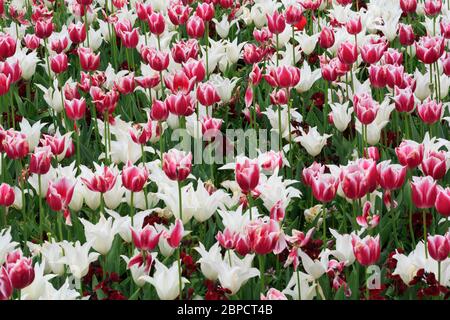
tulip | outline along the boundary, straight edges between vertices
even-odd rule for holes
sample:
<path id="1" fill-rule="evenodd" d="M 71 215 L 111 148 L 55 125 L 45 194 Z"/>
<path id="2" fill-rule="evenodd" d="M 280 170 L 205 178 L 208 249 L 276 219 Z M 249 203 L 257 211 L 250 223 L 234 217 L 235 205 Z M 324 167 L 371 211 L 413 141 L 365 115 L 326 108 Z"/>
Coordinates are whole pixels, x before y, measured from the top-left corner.
<path id="1" fill-rule="evenodd" d="M 291 88 L 296 86 L 300 80 L 300 70 L 296 67 L 289 66 L 283 65 L 284 66 L 270 68 L 269 73 L 264 75 L 265 80 L 273 87 Z"/>
<path id="2" fill-rule="evenodd" d="M 424 148 L 423 144 L 418 144 L 417 142 L 409 140 L 403 140 L 399 146 L 395 148 L 395 152 L 397 156 L 399 161 L 403 166 L 407 166 L 409 169 L 413 169 L 421 164 L 423 159 L 423 152 Z"/>
<path id="3" fill-rule="evenodd" d="M 424 123 L 431 125 L 439 121 L 440 121 L 443 111 L 443 107 L 442 103 L 438 103 L 434 100 L 432 100 L 429 98 L 417 106 L 417 111 L 420 117 Z"/>
<path id="4" fill-rule="evenodd" d="M 195 82 L 200 82 L 205 78 L 206 72 L 205 66 L 202 60 L 198 61 L 191 58 L 187 61 L 187 62 L 182 64 L 183 70 L 186 75 L 189 79 L 191 79 L 195 77 Z"/>
<path id="5" fill-rule="evenodd" d="M 377 102 L 373 100 L 371 95 L 367 93 L 361 94 L 355 94 L 353 97 L 353 104 L 356 115 L 358 119 L 362 124 L 367 125 L 371 124 L 375 119 L 378 112 L 379 106 Z"/>
<path id="6" fill-rule="evenodd" d="M 200 4 L 199 4 L 196 9 L 196 15 L 200 17 L 203 21 L 207 22 L 213 19 L 215 14 L 214 5 L 213 3 L 208 3 L 204 2 Z"/>
<path id="7" fill-rule="evenodd" d="M 0 60 L 5 60 L 10 57 L 13 56 L 16 51 L 16 41 L 14 38 L 7 34 L 0 34 Z"/>
<path id="8" fill-rule="evenodd" d="M 158 233 L 154 227 L 147 224 L 144 228 L 138 231 L 131 227 L 131 232 L 134 245 L 137 249 L 147 251 L 152 251 L 158 244 L 161 233 Z"/>
<path id="9" fill-rule="evenodd" d="M 362 26 L 361 19 L 359 16 L 358 19 L 350 19 L 346 24 L 346 29 L 348 33 L 352 35 L 356 35 L 362 31 Z"/>
<path id="10" fill-rule="evenodd" d="M 182 25 L 186 24 L 187 21 L 192 10 L 192 8 L 188 6 L 185 6 L 181 3 L 175 3 L 168 7 L 168 16 L 173 25 Z"/>
<path id="11" fill-rule="evenodd" d="M 10 80 L 11 84 L 16 82 L 21 79 L 20 78 L 22 74 L 22 70 L 20 64 L 18 60 L 15 60 L 15 62 L 9 62 L 7 61 L 1 64 L 0 65 L 0 73 L 2 73 L 10 77 Z"/>
<path id="12" fill-rule="evenodd" d="M 212 84 L 206 83 L 202 83 L 198 85 L 196 92 L 197 99 L 202 105 L 207 106 L 211 106 L 215 104 L 216 103 L 220 102 L 220 97 L 217 92 L 217 91 Z"/>
<path id="13" fill-rule="evenodd" d="M 3 300 L 9 300 L 12 295 L 14 289 L 11 282 L 10 277 L 5 267 L 3 266 L 1 267 L 0 268 L 0 301 Z"/>
<path id="14" fill-rule="evenodd" d="M 18 257 L 14 251 L 7 256 L 6 261 L 6 266 L 11 282 L 13 288 L 20 290 L 30 285 L 34 281 L 35 277 L 35 272 L 33 267 L 31 258 L 22 257 L 20 251 Z"/>
<path id="15" fill-rule="evenodd" d="M 129 75 L 125 76 L 118 79 L 114 84 L 114 88 L 119 92 L 124 95 L 126 95 L 134 92 L 135 86 L 135 79 L 133 73 Z"/>
<path id="16" fill-rule="evenodd" d="M 399 24 L 399 40 L 401 45 L 405 46 L 409 46 L 413 44 L 414 44 L 415 38 L 414 32 L 412 27 L 411 25 Z"/>
<path id="17" fill-rule="evenodd" d="M 449 217 L 450 215 L 450 188 L 445 188 L 445 189 L 439 186 L 438 186 L 436 199 L 435 202 L 435 207 L 438 213 L 439 213 L 445 217 Z"/>
<path id="18" fill-rule="evenodd" d="M 323 27 L 320 33 L 319 40 L 319 44 L 321 48 L 326 49 L 330 48 L 334 45 L 335 41 L 335 37 L 334 32 L 333 30 L 326 26 L 324 27 Z"/>
<path id="19" fill-rule="evenodd" d="M 184 116 L 186 117 L 191 115 L 194 113 L 195 109 L 194 110 L 193 100 L 190 95 L 185 95 L 181 93 L 176 93 L 178 94 L 171 95 L 166 98 L 165 102 L 164 102 L 166 107 L 169 111 L 175 115 L 180 116 Z"/>
<path id="20" fill-rule="evenodd" d="M 129 48 L 134 48 L 138 45 L 139 39 L 139 35 L 138 30 L 139 29 L 135 28 L 129 31 L 127 30 L 121 30 L 118 34 L 121 40 L 124 47 Z"/>
<path id="21" fill-rule="evenodd" d="M 402 187 L 403 183 L 405 182 L 406 174 L 407 167 L 402 165 L 394 164 L 390 164 L 390 160 L 381 162 L 377 166 L 378 180 L 377 180 L 381 187 L 386 190 L 396 190 Z"/>
<path id="22" fill-rule="evenodd" d="M 36 147 L 33 154 L 31 154 L 29 166 L 30 173 L 39 174 L 39 175 L 46 174 L 49 170 L 51 166 L 51 160 L 53 155 L 49 146 L 45 146 L 41 147 Z"/>
<path id="23" fill-rule="evenodd" d="M 28 34 L 24 36 L 24 41 L 27 48 L 31 50 L 35 50 L 38 48 L 40 44 L 40 40 L 36 35 L 32 34 Z"/>
<path id="24" fill-rule="evenodd" d="M 81 179 L 88 189 L 95 192 L 104 193 L 111 190 L 114 186 L 117 178 L 117 174 L 108 166 L 104 166 L 99 172 L 95 174 L 89 179 L 85 178 L 81 178 Z"/>
<path id="25" fill-rule="evenodd" d="M 0 96 L 2 96 L 9 92 L 10 87 L 11 83 L 11 78 L 10 76 L 3 73 L 0 73 Z"/>
<path id="26" fill-rule="evenodd" d="M 61 53 L 51 57 L 50 62 L 51 69 L 55 74 L 59 74 L 66 71 L 68 66 L 68 59 L 66 54 L 65 53 Z"/>
<path id="27" fill-rule="evenodd" d="M 72 243 L 65 241 L 60 244 L 64 251 L 64 257 L 59 261 L 68 266 L 68 269 L 73 276 L 77 279 L 80 280 L 88 274 L 90 264 L 98 259 L 99 253 L 89 252 L 91 248 L 91 242 L 85 242 L 82 246 L 79 241 Z"/>
<path id="28" fill-rule="evenodd" d="M 181 40 L 173 44 L 172 48 L 171 49 L 171 54 L 174 61 L 178 63 L 182 63 L 187 62 L 190 58 L 195 59 L 197 59 L 199 50 L 198 41 L 195 39 L 190 39 L 186 41 Z"/>
<path id="29" fill-rule="evenodd" d="M 157 260 L 155 260 L 155 271 L 152 277 L 147 276 L 143 276 L 144 280 L 152 284 L 156 291 L 158 296 L 162 300 L 174 300 L 178 296 L 182 297 L 180 295 L 183 291 L 185 284 L 189 282 L 186 278 L 183 277 L 179 280 L 179 274 L 177 266 L 177 262 L 174 262 L 172 266 L 168 268 L 163 264 Z"/>
<path id="30" fill-rule="evenodd" d="M 424 4 L 424 8 L 426 15 L 430 16 L 434 16 L 440 13 L 442 6 L 442 0 L 426 0 Z"/>
<path id="31" fill-rule="evenodd" d="M 136 2 L 135 5 L 136 13 L 138 17 L 139 20 L 143 21 L 147 21 L 148 17 L 152 14 L 153 10 L 151 4 L 147 4 L 140 2 Z"/>
<path id="32" fill-rule="evenodd" d="M 313 179 L 317 178 L 318 177 L 325 172 L 325 167 L 319 163 L 318 163 L 314 161 L 309 167 L 305 167 L 302 172 L 302 178 L 304 183 L 309 186 L 312 187 Z"/>
<path id="33" fill-rule="evenodd" d="M 251 160 L 245 157 L 236 162 L 235 175 L 236 181 L 241 189 L 243 193 L 248 193 L 255 189 L 259 182 L 259 178 L 260 174 L 259 167 L 257 160 Z"/>
<path id="34" fill-rule="evenodd" d="M 169 110 L 167 105 L 163 102 L 159 100 L 154 100 L 152 104 L 152 107 L 150 112 L 150 116 L 152 120 L 159 121 L 166 121 L 169 115 Z"/>
<path id="35" fill-rule="evenodd" d="M 418 59 L 422 62 L 426 64 L 432 64 L 438 60 L 442 56 L 444 52 L 445 40 L 443 37 L 438 37 L 424 36 L 419 39 L 419 41 L 415 43 L 416 49 L 416 55 Z"/>
<path id="36" fill-rule="evenodd" d="M 243 50 L 243 58 L 245 63 L 250 64 L 254 64 L 259 62 L 263 58 L 263 54 L 264 54 L 263 50 L 255 45 L 250 43 L 248 43 L 244 45 Z"/>
<path id="37" fill-rule="evenodd" d="M 161 51 L 160 51 L 155 50 L 151 51 L 148 60 L 149 58 L 149 64 L 152 69 L 158 72 L 160 72 L 166 70 L 169 64 L 169 54 Z"/>
<path id="38" fill-rule="evenodd" d="M 351 65 L 356 62 L 358 55 L 358 50 L 356 45 L 348 41 L 346 41 L 341 43 L 338 49 L 338 57 L 341 62 L 348 65 Z"/>
<path id="39" fill-rule="evenodd" d="M 146 167 L 141 167 L 133 166 L 129 161 L 122 171 L 122 182 L 124 187 L 132 192 L 141 192 L 144 187 L 148 179 L 149 173 Z"/>
<path id="40" fill-rule="evenodd" d="M 251 251 L 257 254 L 264 255 L 270 253 L 274 250 L 279 238 L 280 233 L 278 221 L 277 223 L 275 220 L 270 220 L 266 222 L 260 219 L 252 221 L 246 227 L 246 235 Z"/>
<path id="41" fill-rule="evenodd" d="M 320 154 L 323 148 L 327 143 L 327 139 L 333 135 L 327 134 L 322 135 L 318 132 L 317 127 L 309 128 L 307 134 L 301 127 L 300 129 L 301 135 L 295 138 L 295 141 L 300 143 L 313 158 Z"/>
<path id="42" fill-rule="evenodd" d="M 58 54 L 63 52 L 64 51 L 65 51 L 69 44 L 69 40 L 68 37 L 62 37 L 60 38 L 51 40 L 50 45 L 51 50 L 56 52 Z"/>
<path id="43" fill-rule="evenodd" d="M 55 211 L 63 211 L 64 218 L 66 219 L 66 224 L 71 225 L 70 212 L 68 209 L 68 206 L 72 199 L 75 186 L 69 178 L 63 177 L 54 182 L 50 181 L 48 187 L 46 197 L 46 201 L 50 208 Z"/>
<path id="44" fill-rule="evenodd" d="M 442 179 L 445 175 L 447 170 L 446 163 L 446 153 L 442 151 L 440 152 L 430 151 L 427 155 L 423 160 L 421 165 L 421 169 L 424 174 L 432 177 L 433 179 L 438 180 Z"/>
<path id="45" fill-rule="evenodd" d="M 360 239 L 357 235 L 352 235 L 352 241 L 353 251 L 356 259 L 361 265 L 366 266 L 374 265 L 379 259 L 380 255 L 380 238 L 378 234 L 375 238 L 368 236 L 364 237 L 366 238 Z"/>
<path id="46" fill-rule="evenodd" d="M 11 135 L 7 135 L 3 142 L 3 149 L 7 156 L 9 158 L 14 160 L 19 159 L 26 157 L 29 151 L 29 144 L 24 134 L 19 133 L 15 133 Z"/>
<path id="47" fill-rule="evenodd" d="M 86 71 L 94 71 L 98 69 L 100 62 L 100 54 L 95 55 L 92 50 L 93 49 L 87 48 L 82 48 L 82 47 L 78 49 L 78 54 L 80 61 L 81 68 Z"/>
<path id="48" fill-rule="evenodd" d="M 395 86 L 395 93 L 394 100 L 397 111 L 401 112 L 405 112 L 409 113 L 414 110 L 415 106 L 415 99 L 413 91 L 411 87 L 407 87 L 403 89 L 398 88 L 400 87 Z"/>
<path id="49" fill-rule="evenodd" d="M 433 178 L 429 176 L 423 177 L 416 177 L 416 176 L 412 178 L 411 186 L 412 194 L 412 200 L 415 206 L 420 209 L 426 209 L 434 207 L 437 194 L 437 189 L 436 182 Z"/>
<path id="50" fill-rule="evenodd" d="M 412 13 L 416 12 L 417 6 L 417 0 L 400 0 L 400 6 L 403 12 L 409 14 L 407 13 Z"/>
<path id="51" fill-rule="evenodd" d="M 5 183 L 2 183 L 0 186 L 0 206 L 8 207 L 12 205 L 13 204 L 15 199 L 15 195 L 14 188 L 9 185 Z"/>
<path id="52" fill-rule="evenodd" d="M 323 203 L 329 202 L 333 200 L 336 194 L 339 183 L 339 180 L 334 176 L 330 174 L 321 174 L 317 177 L 312 179 L 312 189 L 314 197 L 319 201 Z"/>
<path id="53" fill-rule="evenodd" d="M 205 24 L 204 20 L 197 15 L 192 15 L 188 20 L 186 24 L 186 30 L 189 37 L 198 39 L 203 37 L 203 35 L 205 31 Z"/>
<path id="54" fill-rule="evenodd" d="M 300 22 L 303 16 L 302 7 L 298 5 L 289 5 L 286 10 L 285 13 L 286 19 L 286 23 L 291 25 L 295 25 Z"/>
<path id="55" fill-rule="evenodd" d="M 376 163 L 380 158 L 380 156 L 379 151 L 377 147 L 371 146 L 372 147 L 365 148 L 364 151 L 364 157 L 367 157 L 374 160 Z"/>
<path id="56" fill-rule="evenodd" d="M 450 22 L 445 20 L 441 20 L 440 24 L 440 28 L 441 34 L 445 39 L 450 39 Z"/>
<path id="57" fill-rule="evenodd" d="M 38 38 L 43 39 L 49 38 L 53 32 L 54 24 L 53 26 L 52 18 L 48 18 L 46 19 L 42 19 L 37 21 L 35 27 L 35 34 Z"/>
<path id="58" fill-rule="evenodd" d="M 352 166 L 351 168 L 347 169 L 343 172 L 343 177 L 341 181 L 341 186 L 344 193 L 346 197 L 353 200 L 363 198 L 369 191 L 369 184 L 364 171 L 360 167 L 358 170 L 357 166 Z"/>
<path id="59" fill-rule="evenodd" d="M 162 168 L 165 173 L 169 179 L 176 181 L 183 181 L 187 178 L 191 171 L 192 165 L 192 154 L 190 151 L 187 155 L 184 151 L 180 151 L 176 149 L 172 149 L 163 155 L 163 164 Z"/>
<path id="60" fill-rule="evenodd" d="M 173 248 L 178 248 L 181 242 L 184 233 L 184 229 L 182 221 L 180 219 L 176 219 L 175 225 L 173 225 L 167 233 L 166 236 L 169 245 Z"/>
<path id="61" fill-rule="evenodd" d="M 84 42 L 86 38 L 86 25 L 81 22 L 76 23 L 78 24 L 70 24 L 68 28 L 68 34 L 70 39 L 74 44 L 78 44 Z"/>
<path id="62" fill-rule="evenodd" d="M 369 78 L 372 86 L 376 88 L 384 88 L 387 84 L 387 70 L 385 66 L 371 65 L 369 68 Z"/>
<path id="63" fill-rule="evenodd" d="M 164 32 L 165 26 L 165 21 L 163 15 L 160 13 L 152 12 L 148 17 L 147 21 L 149 26 L 150 32 L 158 36 L 162 34 Z"/>
<path id="64" fill-rule="evenodd" d="M 429 255 L 435 260 L 439 262 L 443 261 L 447 259 L 450 253 L 450 238 L 445 236 L 440 235 L 436 235 L 432 236 L 428 236 L 427 243 Z"/>
<path id="65" fill-rule="evenodd" d="M 67 117 L 71 120 L 76 121 L 81 119 L 85 117 L 84 116 L 86 111 L 86 103 L 84 98 L 80 98 L 82 99 L 64 100 L 64 105 Z"/>
<path id="66" fill-rule="evenodd" d="M 277 35 L 283 32 L 286 26 L 286 23 L 285 18 L 283 14 L 278 13 L 278 11 L 275 11 L 272 15 L 266 14 L 268 26 L 268 28 L 270 32 Z"/>
<path id="67" fill-rule="evenodd" d="M 380 40 L 376 41 L 372 40 L 362 46 L 361 51 L 361 56 L 363 61 L 369 64 L 373 64 L 377 62 L 382 58 L 383 54 L 386 50 L 388 45 L 386 41 L 385 40 L 381 38 Z"/>

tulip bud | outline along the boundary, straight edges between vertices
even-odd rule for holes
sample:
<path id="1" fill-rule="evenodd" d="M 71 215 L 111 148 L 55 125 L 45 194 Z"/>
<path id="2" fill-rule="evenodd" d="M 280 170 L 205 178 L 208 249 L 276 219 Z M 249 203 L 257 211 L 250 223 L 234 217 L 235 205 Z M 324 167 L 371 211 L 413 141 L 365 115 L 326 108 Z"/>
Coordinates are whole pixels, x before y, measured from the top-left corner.
<path id="1" fill-rule="evenodd" d="M 71 120 L 76 121 L 81 119 L 85 117 L 84 116 L 86 111 L 86 103 L 84 98 L 80 98 L 82 99 L 64 100 L 64 105 L 67 117 Z"/>
<path id="2" fill-rule="evenodd" d="M 164 32 L 165 26 L 165 21 L 163 15 L 160 13 L 153 12 L 148 18 L 148 23 L 151 34 L 152 33 L 158 36 L 160 35 Z"/>
<path id="3" fill-rule="evenodd" d="M 186 24 L 186 30 L 189 37 L 198 39 L 202 37 L 204 33 L 205 29 L 205 24 L 203 19 L 202 19 L 197 15 L 192 15 L 188 20 Z"/>
<path id="4" fill-rule="evenodd" d="M 438 189 L 437 196 L 435 202 L 435 207 L 437 211 L 440 214 L 445 217 L 449 217 L 450 215 L 450 188 L 445 188 L 445 189 L 439 186 L 438 185 Z"/>
<path id="5" fill-rule="evenodd" d="M 427 155 L 423 160 L 421 165 L 421 169 L 424 174 L 433 177 L 433 179 L 438 180 L 442 179 L 445 175 L 447 170 L 446 165 L 446 156 L 445 152 L 430 151 Z"/>
<path id="6" fill-rule="evenodd" d="M 14 188 L 9 185 L 5 183 L 2 183 L 0 186 L 0 206 L 8 207 L 12 205 L 14 203 L 15 197 Z"/>
<path id="7" fill-rule="evenodd" d="M 443 111 L 443 106 L 442 102 L 438 103 L 434 100 L 432 100 L 429 98 L 423 103 L 418 105 L 417 107 L 417 111 L 419 115 L 423 122 L 429 125 L 431 125 L 439 121 L 440 121 Z"/>
<path id="8" fill-rule="evenodd" d="M 142 191 L 148 179 L 149 173 L 146 167 L 142 167 L 133 166 L 129 161 L 122 171 L 122 182 L 124 187 L 132 192 L 138 192 Z"/>
<path id="9" fill-rule="evenodd" d="M 428 236 L 427 241 L 428 252 L 433 259 L 439 262 L 443 261 L 447 259 L 450 253 L 450 238 L 445 236 L 440 235 L 437 235 L 433 236 Z"/>
<path id="10" fill-rule="evenodd" d="M 236 182 L 237 182 L 243 193 L 248 193 L 255 189 L 259 182 L 260 173 L 258 164 L 257 160 L 251 160 L 245 157 L 237 161 L 235 171 Z"/>
<path id="11" fill-rule="evenodd" d="M 286 26 L 286 23 L 285 18 L 283 14 L 278 13 L 278 11 L 275 11 L 272 15 L 266 14 L 268 26 L 269 30 L 274 34 L 279 34 L 283 32 Z"/>
<path id="12" fill-rule="evenodd" d="M 34 269 L 32 265 L 32 259 L 23 257 L 22 257 L 20 253 L 20 258 L 17 259 L 16 257 L 12 258 L 9 257 L 10 253 L 7 258 L 7 262 L 6 264 L 9 275 L 11 282 L 13 288 L 20 290 L 28 286 L 33 282 L 35 277 L 35 273 Z M 13 251 L 12 255 L 16 255 Z"/>
<path id="13" fill-rule="evenodd" d="M 400 163 L 401 164 L 411 169 L 416 167 L 420 165 L 422 161 L 423 157 L 423 152 L 424 148 L 423 144 L 418 144 L 417 142 L 409 140 L 401 141 L 401 144 L 397 147 L 395 149 L 396 154 Z"/>
<path id="14" fill-rule="evenodd" d="M 319 37 L 319 44 L 321 48 L 326 49 L 330 48 L 334 45 L 335 41 L 335 38 L 334 31 L 326 26 L 324 27 L 323 27 Z"/>
<path id="15" fill-rule="evenodd" d="M 84 42 L 86 38 L 86 27 L 84 23 L 79 22 L 76 24 L 70 24 L 68 28 L 68 34 L 70 39 L 74 44 L 78 44 Z"/>
<path id="16" fill-rule="evenodd" d="M 49 171 L 51 164 L 52 155 L 51 148 L 48 146 L 44 146 L 42 147 L 38 147 L 34 149 L 34 153 L 32 155 L 31 153 L 30 163 L 29 167 L 30 173 L 38 174 L 43 175 L 41 174 L 45 174 Z"/>
<path id="17" fill-rule="evenodd" d="M 363 240 L 358 237 L 360 236 L 352 235 L 352 241 L 353 251 L 356 259 L 361 265 L 366 266 L 374 265 L 379 259 L 380 255 L 380 239 L 378 234 L 375 238 L 370 236 L 366 236 Z"/>
<path id="18" fill-rule="evenodd" d="M 169 179 L 176 181 L 183 181 L 187 178 L 191 171 L 192 165 L 192 154 L 190 151 L 187 155 L 184 151 L 180 151 L 176 149 L 172 149 L 165 153 L 164 152 L 163 159 L 163 163 L 162 168 L 165 173 Z"/>
<path id="19" fill-rule="evenodd" d="M 400 43 L 404 46 L 409 46 L 413 44 L 415 40 L 415 37 L 413 29 L 411 25 L 399 24 L 399 39 Z"/>
<path id="20" fill-rule="evenodd" d="M 420 209 L 426 209 L 431 208 L 434 206 L 437 195 L 437 189 L 436 182 L 433 178 L 429 176 L 423 177 L 418 177 L 414 176 L 411 183 L 412 195 L 412 200 L 415 206 Z"/>
<path id="21" fill-rule="evenodd" d="M 66 71 L 68 67 L 68 60 L 67 55 L 63 52 L 61 53 L 56 55 L 52 57 L 51 58 L 50 63 L 51 69 L 55 74 L 59 74 Z"/>

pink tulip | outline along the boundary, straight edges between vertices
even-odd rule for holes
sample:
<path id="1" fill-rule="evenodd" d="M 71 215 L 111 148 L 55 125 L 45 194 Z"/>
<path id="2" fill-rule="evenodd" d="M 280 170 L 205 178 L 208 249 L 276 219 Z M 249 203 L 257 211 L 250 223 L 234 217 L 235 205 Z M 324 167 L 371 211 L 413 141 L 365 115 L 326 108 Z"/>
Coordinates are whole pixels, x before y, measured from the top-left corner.
<path id="1" fill-rule="evenodd" d="M 364 237 L 366 238 L 360 239 L 357 235 L 352 235 L 352 241 L 353 251 L 356 259 L 361 265 L 366 266 L 374 265 L 379 259 L 380 255 L 380 239 L 378 234 L 375 238 L 368 236 Z"/>
<path id="2" fill-rule="evenodd" d="M 428 236 L 427 241 L 428 252 L 433 259 L 439 262 L 443 261 L 447 259 L 450 253 L 450 238 L 445 236 L 439 235 L 436 235 L 432 236 Z"/>
<path id="3" fill-rule="evenodd" d="M 437 194 L 437 190 L 436 181 L 432 177 L 428 176 L 424 177 L 420 177 L 414 176 L 411 183 L 412 195 L 412 200 L 415 206 L 420 209 L 426 209 L 434 207 Z"/>
<path id="4" fill-rule="evenodd" d="M 438 189 L 437 194 L 435 202 L 435 207 L 438 213 L 439 212 L 442 216 L 446 217 L 450 217 L 450 188 L 445 188 L 445 189 L 439 186 L 438 185 L 437 191 Z"/>
<path id="5" fill-rule="evenodd" d="M 420 144 L 414 141 L 408 140 L 403 140 L 399 146 L 395 148 L 395 152 L 397 156 L 400 163 L 401 164 L 408 167 L 410 169 L 417 167 L 422 163 L 423 157 L 424 148 L 423 144 Z"/>
<path id="6" fill-rule="evenodd" d="M 134 245 L 137 249 L 145 251 L 151 251 L 158 245 L 161 234 L 157 232 L 157 231 L 154 227 L 150 225 L 146 225 L 144 228 L 138 231 L 131 227 L 131 232 Z"/>
<path id="7" fill-rule="evenodd" d="M 162 168 L 165 173 L 169 179 L 176 181 L 183 181 L 187 178 L 191 171 L 192 165 L 192 154 L 190 151 L 187 155 L 186 152 L 175 149 L 171 149 L 166 153 L 164 153 L 163 158 L 163 163 Z"/>
<path id="8" fill-rule="evenodd" d="M 124 187 L 132 192 L 141 192 L 146 183 L 148 179 L 149 173 L 146 167 L 141 167 L 133 166 L 129 161 L 126 166 L 122 170 L 122 183 Z"/>
<path id="9" fill-rule="evenodd" d="M 11 206 L 14 202 L 15 198 L 15 195 L 14 188 L 9 185 L 5 183 L 2 183 L 0 186 L 0 206 L 7 207 Z"/>
<path id="10" fill-rule="evenodd" d="M 248 193 L 255 189 L 259 182 L 260 173 L 259 166 L 257 160 L 251 160 L 245 157 L 241 159 L 236 163 L 235 173 L 236 181 L 241 189 L 243 193 Z"/>

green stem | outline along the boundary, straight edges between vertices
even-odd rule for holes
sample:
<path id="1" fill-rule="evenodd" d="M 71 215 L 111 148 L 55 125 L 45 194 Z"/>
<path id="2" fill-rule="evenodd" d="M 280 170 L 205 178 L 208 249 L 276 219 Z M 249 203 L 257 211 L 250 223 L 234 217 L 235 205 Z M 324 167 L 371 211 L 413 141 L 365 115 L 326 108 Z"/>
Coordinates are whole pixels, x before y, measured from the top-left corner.
<path id="1" fill-rule="evenodd" d="M 425 247 L 425 255 L 426 259 L 428 259 L 428 255 L 427 240 L 427 232 L 426 215 L 426 211 L 424 210 L 422 211 L 423 225 L 423 235 Z"/>

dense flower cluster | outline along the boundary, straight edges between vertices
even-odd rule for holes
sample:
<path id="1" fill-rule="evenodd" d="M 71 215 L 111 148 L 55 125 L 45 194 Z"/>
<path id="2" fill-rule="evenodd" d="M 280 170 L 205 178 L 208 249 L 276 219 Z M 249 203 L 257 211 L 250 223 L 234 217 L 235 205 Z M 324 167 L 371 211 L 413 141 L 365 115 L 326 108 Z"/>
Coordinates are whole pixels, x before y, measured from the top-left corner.
<path id="1" fill-rule="evenodd" d="M 0 0 L 0 300 L 19 299 L 265 299 L 269 300 L 354 299 L 448 299 L 450 295 L 450 94 L 450 0 L 203 0 Z"/>

